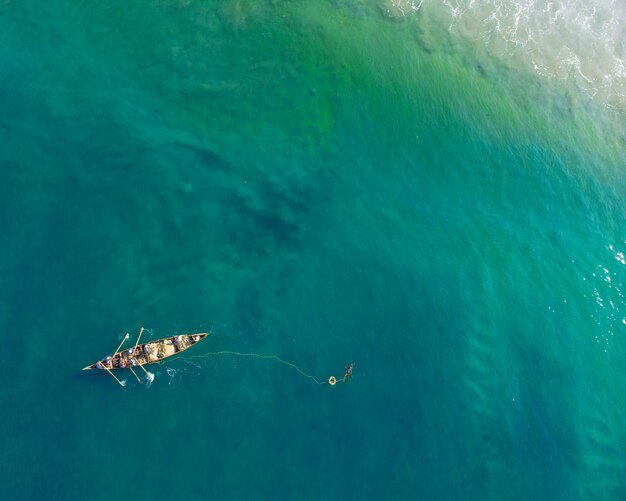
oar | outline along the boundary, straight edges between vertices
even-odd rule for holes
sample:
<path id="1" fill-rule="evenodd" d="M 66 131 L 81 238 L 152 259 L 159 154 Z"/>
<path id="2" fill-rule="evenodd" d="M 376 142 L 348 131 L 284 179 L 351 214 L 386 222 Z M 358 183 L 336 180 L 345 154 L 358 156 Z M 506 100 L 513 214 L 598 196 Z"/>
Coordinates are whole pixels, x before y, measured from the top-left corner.
<path id="1" fill-rule="evenodd" d="M 154 380 L 154 374 L 153 374 L 149 372 L 144 368 L 142 364 L 138 364 L 138 365 L 146 374 L 149 380 L 152 381 Z"/>
<path id="2" fill-rule="evenodd" d="M 125 383 L 124 383 L 117 378 L 112 372 L 111 370 L 110 370 L 101 362 L 102 367 L 121 385 L 119 386 L 125 387 Z"/>
<path id="3" fill-rule="evenodd" d="M 132 367 L 133 366 L 130 366 L 128 367 L 140 384 L 141 384 L 141 380 L 140 379 L 134 371 Z"/>
<path id="4" fill-rule="evenodd" d="M 141 327 L 139 335 L 136 343 L 134 348 L 135 350 L 138 345 L 139 341 L 144 330 L 144 329 L 145 328 Z"/>
<path id="5" fill-rule="evenodd" d="M 148 379 L 152 381 L 154 379 L 154 375 L 146 370 L 142 365 L 142 364 L 138 363 L 138 365 L 146 374 L 148 378 Z M 136 355 L 135 351 L 139 343 L 142 334 L 144 330 L 144 327 L 142 326 L 136 342 L 135 346 L 133 350 L 134 355 L 136 356 Z"/>
<path id="6" fill-rule="evenodd" d="M 124 388 L 125 384 L 126 383 L 122 383 L 106 366 L 104 362 L 100 362 L 101 366 Z M 118 347 L 115 352 L 111 357 L 111 360 L 116 355 L 121 347 L 128 338 L 129 334 L 127 333 Z"/>
<path id="7" fill-rule="evenodd" d="M 129 337 L 129 334 L 127 333 L 122 341 L 118 347 L 115 352 L 112 356 L 112 358 L 117 354 L 121 347 L 124 343 Z"/>

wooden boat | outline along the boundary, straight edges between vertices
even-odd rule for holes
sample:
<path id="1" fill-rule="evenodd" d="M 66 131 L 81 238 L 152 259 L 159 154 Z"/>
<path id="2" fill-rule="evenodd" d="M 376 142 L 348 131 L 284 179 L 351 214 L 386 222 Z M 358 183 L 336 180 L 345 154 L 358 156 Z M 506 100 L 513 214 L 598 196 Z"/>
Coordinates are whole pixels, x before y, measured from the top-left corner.
<path id="1" fill-rule="evenodd" d="M 84 367 L 83 370 L 106 370 L 120 385 L 124 386 L 126 384 L 120 380 L 110 371 L 118 369 L 129 369 L 140 382 L 139 378 L 132 368 L 140 368 L 147 374 L 149 381 L 155 377 L 142 366 L 158 362 L 184 351 L 203 339 L 208 335 L 208 333 L 188 334 L 184 334 L 161 339 L 142 344 L 138 344 L 144 329 L 142 326 L 137 341 L 134 347 L 120 351 L 121 347 L 129 337 L 127 333 L 120 345 L 112 356 L 109 356 L 91 365 Z"/>

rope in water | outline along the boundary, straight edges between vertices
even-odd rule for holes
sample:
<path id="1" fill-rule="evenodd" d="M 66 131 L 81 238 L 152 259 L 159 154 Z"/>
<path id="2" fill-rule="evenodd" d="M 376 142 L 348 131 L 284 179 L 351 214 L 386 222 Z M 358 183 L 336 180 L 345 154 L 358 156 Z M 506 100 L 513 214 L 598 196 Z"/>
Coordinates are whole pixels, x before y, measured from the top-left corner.
<path id="1" fill-rule="evenodd" d="M 215 355 L 228 355 L 258 358 L 268 360 L 273 360 L 293 368 L 303 376 L 314 381 L 318 385 L 330 384 L 326 381 L 319 382 L 314 376 L 306 373 L 296 365 L 290 362 L 284 360 L 275 355 L 263 355 L 255 353 L 243 353 L 232 351 L 221 351 L 217 352 L 211 352 L 189 357 L 179 358 L 181 360 L 190 360 L 209 357 Z M 341 379 L 335 382 L 343 382 Z M 334 377 L 332 377 L 333 381 Z"/>

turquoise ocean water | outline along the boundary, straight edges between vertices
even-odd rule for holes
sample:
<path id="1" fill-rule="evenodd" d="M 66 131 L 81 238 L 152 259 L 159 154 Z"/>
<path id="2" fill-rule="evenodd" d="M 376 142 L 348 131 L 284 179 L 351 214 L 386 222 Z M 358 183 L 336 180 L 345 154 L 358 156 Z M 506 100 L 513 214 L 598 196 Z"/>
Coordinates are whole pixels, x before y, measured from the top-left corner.
<path id="1" fill-rule="evenodd" d="M 0 388 L 0 494 L 3 499 L 626 499 L 626 190 L 623 8 L 570 2 L 518 3 L 374 1 L 88 1 L 50 0 L 0 3 L 0 315 L 2 384 Z M 154 367 L 155 383 L 142 387 L 127 373 L 125 389 L 106 375 L 79 370 L 115 349 L 126 331 L 135 337 L 141 325 L 152 339 L 180 333 L 211 331 L 211 336 L 179 359 Z M 290 367 L 274 361 L 209 354 L 222 350 L 277 355 L 319 380 L 342 375 L 344 364 L 356 362 L 353 381 L 336 387 L 319 386 Z"/>

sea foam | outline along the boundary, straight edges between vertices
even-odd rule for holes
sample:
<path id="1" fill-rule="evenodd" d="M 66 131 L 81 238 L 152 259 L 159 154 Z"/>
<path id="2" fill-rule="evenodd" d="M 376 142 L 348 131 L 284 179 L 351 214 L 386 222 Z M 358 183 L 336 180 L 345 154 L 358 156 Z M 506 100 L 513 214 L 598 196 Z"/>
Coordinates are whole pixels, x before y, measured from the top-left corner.
<path id="1" fill-rule="evenodd" d="M 585 94 L 621 111 L 626 111 L 626 6 L 618 0 L 451 0 L 382 0 L 381 9 L 389 17 L 413 17 L 422 29 L 433 30 L 435 26 L 449 32 L 452 44 L 478 44 L 491 55 L 517 69 L 531 69 L 541 76 L 565 81 L 583 90 Z"/>

